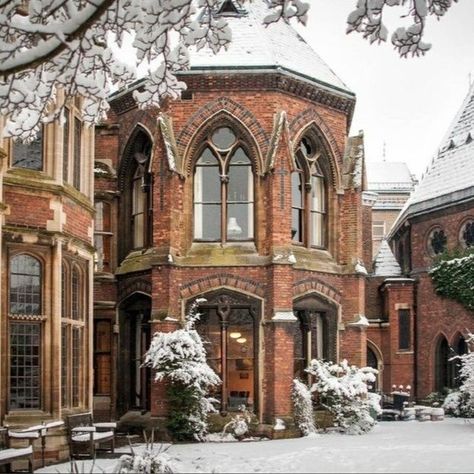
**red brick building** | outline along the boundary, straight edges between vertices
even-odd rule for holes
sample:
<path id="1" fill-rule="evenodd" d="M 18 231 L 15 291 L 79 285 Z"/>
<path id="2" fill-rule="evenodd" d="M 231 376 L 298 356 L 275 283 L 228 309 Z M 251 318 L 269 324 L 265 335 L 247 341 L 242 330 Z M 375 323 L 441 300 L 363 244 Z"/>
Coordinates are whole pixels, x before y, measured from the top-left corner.
<path id="1" fill-rule="evenodd" d="M 431 278 L 428 273 L 439 255 L 446 251 L 463 250 L 474 246 L 474 170 L 472 164 L 474 153 L 473 135 L 474 125 L 474 90 L 472 87 L 448 131 L 437 154 L 433 159 L 420 183 L 400 215 L 390 234 L 390 243 L 404 273 L 415 280 L 416 323 L 414 329 L 414 355 L 416 363 L 416 395 L 420 398 L 432 392 L 454 387 L 459 384 L 457 377 L 458 365 L 449 359 L 455 354 L 466 352 L 465 336 L 474 330 L 474 313 L 453 300 L 441 298 L 435 294 Z"/>
<path id="2" fill-rule="evenodd" d="M 275 417 L 291 416 L 290 388 L 293 379 L 311 358 L 347 359 L 358 365 L 366 365 L 366 267 L 370 267 L 371 251 L 364 248 L 364 240 L 370 240 L 370 207 L 364 201 L 363 135 L 347 138 L 356 97 L 288 24 L 260 25 L 267 10 L 263 1 L 246 5 L 245 12 L 231 5 L 225 14 L 235 33 L 231 47 L 217 57 L 204 50 L 191 54 L 192 70 L 179 76 L 188 85 L 180 100 L 171 102 L 160 111 L 137 109 L 131 95 L 142 86 L 118 92 L 110 100 L 112 111 L 106 124 L 96 128 L 96 246 L 99 250 L 94 299 L 95 337 L 95 409 L 118 416 L 139 409 L 157 418 L 166 416 L 166 404 L 159 386 L 150 383 L 150 374 L 139 365 L 153 331 L 171 330 L 180 324 L 189 304 L 198 297 L 207 298 L 199 329 L 208 341 L 209 362 L 222 377 L 221 410 L 230 411 L 243 403 L 254 410 L 262 423 L 273 423 Z"/>

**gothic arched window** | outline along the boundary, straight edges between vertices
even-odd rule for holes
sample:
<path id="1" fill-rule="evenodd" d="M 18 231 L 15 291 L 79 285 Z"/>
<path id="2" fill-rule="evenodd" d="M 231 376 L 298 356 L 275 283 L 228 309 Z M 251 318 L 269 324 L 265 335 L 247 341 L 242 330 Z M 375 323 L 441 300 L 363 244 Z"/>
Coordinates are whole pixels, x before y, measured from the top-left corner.
<path id="1" fill-rule="evenodd" d="M 327 189 L 326 176 L 323 169 L 322 144 L 311 135 L 305 135 L 301 140 L 296 152 L 296 167 L 292 174 L 292 241 L 311 247 L 325 248 L 327 244 Z"/>
<path id="2" fill-rule="evenodd" d="M 254 236 L 254 181 L 251 161 L 242 143 L 230 127 L 221 127 L 214 130 L 209 136 L 196 164 L 194 172 L 194 239 L 200 241 L 241 241 L 252 240 Z"/>
<path id="3" fill-rule="evenodd" d="M 139 133 L 133 145 L 133 158 L 130 173 L 131 178 L 129 182 L 130 211 L 131 249 L 137 249 L 147 247 L 151 244 L 152 219 L 152 205 L 151 192 L 152 182 L 149 167 L 152 145 L 148 137 L 143 133 Z"/>

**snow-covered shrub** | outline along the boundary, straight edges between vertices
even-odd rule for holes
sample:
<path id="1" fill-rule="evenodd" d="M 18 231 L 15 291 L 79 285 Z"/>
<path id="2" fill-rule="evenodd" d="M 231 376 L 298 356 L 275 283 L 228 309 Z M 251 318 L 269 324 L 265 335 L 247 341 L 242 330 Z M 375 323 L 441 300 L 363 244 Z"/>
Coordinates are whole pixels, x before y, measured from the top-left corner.
<path id="1" fill-rule="evenodd" d="M 227 434 L 225 433 L 230 433 L 236 437 L 234 438 L 241 440 L 249 431 L 249 425 L 252 419 L 252 413 L 247 409 L 245 405 L 239 406 L 239 412 L 234 415 L 231 419 L 224 427 L 222 433 L 222 439 Z"/>
<path id="2" fill-rule="evenodd" d="M 319 404 L 333 414 L 336 426 L 340 428 L 342 432 L 349 434 L 362 434 L 371 430 L 376 422 L 370 413 L 380 413 L 380 396 L 368 392 L 368 384 L 373 383 L 375 379 L 376 370 L 371 368 L 360 368 L 348 364 L 347 360 L 343 360 L 340 364 L 325 361 L 313 360 L 306 370 L 315 377 L 315 381 L 310 390 L 317 394 Z"/>
<path id="3" fill-rule="evenodd" d="M 459 356 L 461 363 L 459 374 L 459 376 L 462 381 L 461 385 L 458 391 L 453 392 L 448 395 L 445 400 L 443 406 L 447 414 L 458 417 L 474 417 L 474 352 L 469 352 L 466 354 Z M 474 335 L 471 334 L 467 341 L 468 342 L 474 342 Z"/>
<path id="4" fill-rule="evenodd" d="M 142 454 L 138 454 L 132 449 L 132 455 L 123 455 L 119 460 L 118 466 L 114 472 L 121 474 L 159 474 L 163 473 L 172 474 L 175 470 L 171 459 L 161 445 L 160 448 L 156 448 L 153 443 L 147 443 L 145 449 Z"/>
<path id="5" fill-rule="evenodd" d="M 446 397 L 442 406 L 446 414 L 451 416 L 458 417 L 464 417 L 469 418 L 474 417 L 474 406 L 468 393 L 462 392 L 459 390 L 449 393 Z"/>
<path id="6" fill-rule="evenodd" d="M 217 401 L 208 396 L 211 389 L 221 383 L 220 379 L 206 362 L 206 352 L 200 336 L 195 329 L 195 323 L 198 318 L 197 307 L 203 300 L 199 299 L 191 306 L 184 328 L 168 333 L 159 332 L 154 334 L 150 347 L 146 355 L 144 365 L 151 367 L 155 370 L 155 381 L 167 381 L 167 393 L 170 410 L 168 428 L 176 440 L 185 440 L 192 439 L 203 440 L 208 430 L 207 418 L 208 414 L 216 411 L 213 404 Z"/>
<path id="7" fill-rule="evenodd" d="M 296 424 L 304 436 L 307 436 L 316 433 L 316 426 L 315 428 L 313 409 L 312 396 L 311 392 L 306 385 L 297 379 L 293 380 L 292 395 L 294 418 Z"/>

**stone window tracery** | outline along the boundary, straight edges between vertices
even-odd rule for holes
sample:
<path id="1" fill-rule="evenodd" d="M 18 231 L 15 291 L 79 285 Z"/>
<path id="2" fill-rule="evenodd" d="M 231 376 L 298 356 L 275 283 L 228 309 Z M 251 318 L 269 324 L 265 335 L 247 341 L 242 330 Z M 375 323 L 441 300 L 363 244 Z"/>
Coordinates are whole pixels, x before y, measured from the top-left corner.
<path id="1" fill-rule="evenodd" d="M 473 247 L 474 245 L 474 220 L 470 220 L 466 222 L 465 222 L 461 228 L 460 233 L 460 241 L 462 246 L 466 248 L 469 247 Z"/>
<path id="2" fill-rule="evenodd" d="M 230 127 L 219 127 L 210 133 L 196 163 L 194 173 L 194 239 L 198 241 L 222 242 L 233 241 L 248 241 L 254 239 L 254 179 L 251 161 L 245 149 L 245 145 Z"/>
<path id="3" fill-rule="evenodd" d="M 428 250 L 431 255 L 438 255 L 442 253 L 446 250 L 447 238 L 445 234 L 443 229 L 437 228 L 431 231 L 428 238 Z"/>
<path id="4" fill-rule="evenodd" d="M 295 162 L 296 166 L 292 173 L 291 179 L 292 183 L 292 222 L 291 237 L 294 242 L 310 247 L 327 248 L 327 180 L 322 164 L 322 144 L 311 135 L 305 134 L 301 140 L 296 152 Z"/>

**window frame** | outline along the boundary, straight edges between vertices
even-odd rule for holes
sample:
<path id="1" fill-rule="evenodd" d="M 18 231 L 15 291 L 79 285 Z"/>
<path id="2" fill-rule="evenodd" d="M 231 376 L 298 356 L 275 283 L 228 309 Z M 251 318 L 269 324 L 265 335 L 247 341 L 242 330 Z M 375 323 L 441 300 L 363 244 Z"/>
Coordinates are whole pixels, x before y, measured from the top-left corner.
<path id="1" fill-rule="evenodd" d="M 210 128 L 198 150 L 193 166 L 193 186 L 192 241 L 198 243 L 220 243 L 224 244 L 228 243 L 255 242 L 256 218 L 256 201 L 255 197 L 256 185 L 256 181 L 255 164 L 249 149 L 244 139 L 237 129 L 228 124 L 220 124 Z M 215 165 L 198 164 L 205 151 L 209 150 L 216 161 L 220 178 L 220 200 L 215 202 L 210 202 L 197 201 L 196 191 L 198 185 L 197 178 L 198 180 L 197 172 L 198 168 L 214 167 Z M 196 237 L 197 213 L 197 205 L 204 205 L 202 204 L 215 205 L 220 205 L 220 237 L 213 239 L 209 239 Z M 246 204 L 249 209 L 249 229 L 250 237 L 239 239 L 229 237 L 228 224 L 229 205 L 234 204 Z M 248 167 L 250 170 L 247 192 L 249 199 L 246 201 L 238 201 L 234 202 L 229 199 L 228 193 L 229 189 L 230 171 L 231 166 L 242 167 Z M 226 129 L 230 129 L 236 139 L 226 148 L 221 148 L 212 141 L 213 135 L 220 129 Z M 248 160 L 249 164 L 231 163 L 240 148 Z"/>
<path id="2" fill-rule="evenodd" d="M 84 153 L 84 142 L 83 123 L 81 117 L 81 99 L 77 98 L 64 106 L 64 111 L 65 121 L 62 127 L 62 138 L 63 142 L 62 153 L 63 166 L 62 167 L 62 177 L 63 185 L 69 184 L 82 193 L 82 187 L 83 175 L 81 172 L 81 167 L 82 157 Z M 75 129 L 79 126 L 79 132 Z"/>
<path id="3" fill-rule="evenodd" d="M 66 294 L 67 308 L 62 308 L 61 327 L 61 404 L 62 408 L 77 408 L 84 405 L 85 397 L 84 389 L 85 385 L 85 347 L 88 327 L 86 309 L 86 297 L 85 286 L 87 279 L 84 263 L 64 257 L 62 265 L 65 270 L 65 285 L 63 290 Z M 74 273 L 78 278 L 78 293 L 76 302 L 74 296 Z M 75 334 L 79 334 L 79 343 L 78 347 L 74 338 Z M 77 316 L 73 309 L 77 303 Z M 67 365 L 63 366 L 65 361 Z"/>
<path id="4" fill-rule="evenodd" d="M 300 174 L 302 181 L 303 202 L 302 215 L 303 213 L 302 235 L 300 240 L 294 240 L 293 226 L 291 230 L 291 240 L 292 244 L 312 249 L 328 250 L 329 244 L 329 184 L 328 172 L 324 168 L 327 158 L 322 140 L 311 132 L 308 132 L 303 134 L 295 151 L 294 156 L 294 161 L 295 165 L 291 173 L 291 185 L 293 189 L 293 175 L 296 173 Z M 312 192 L 315 185 L 314 178 L 317 178 L 321 183 L 323 189 L 321 193 L 324 211 L 313 209 L 313 205 Z M 321 244 L 315 243 L 315 237 L 313 234 L 313 220 L 316 215 L 322 216 L 322 224 L 321 233 L 322 235 Z M 313 147 L 310 153 L 306 153 L 308 149 L 306 143 Z M 291 221 L 293 225 L 293 211 L 295 208 L 292 201 L 292 216 Z"/>
<path id="5" fill-rule="evenodd" d="M 7 336 L 8 352 L 7 399 L 8 411 L 20 411 L 41 410 L 43 405 L 43 392 L 45 384 L 43 377 L 42 369 L 44 362 L 44 351 L 43 342 L 44 336 L 45 316 L 43 315 L 44 309 L 45 268 L 43 259 L 38 255 L 22 251 L 10 253 L 8 260 L 8 290 L 7 297 L 8 317 Z M 12 329 L 23 325 L 32 325 L 37 326 L 39 339 L 38 348 L 38 375 L 37 377 L 39 386 L 38 391 L 38 402 L 37 406 L 24 408 L 12 407 L 12 372 L 13 363 L 12 348 Z M 11 312 L 12 281 L 13 269 L 13 260 L 20 257 L 27 257 L 33 260 L 38 264 L 39 268 L 38 274 L 32 275 L 39 277 L 39 311 L 30 313 Z M 15 272 L 16 275 L 28 276 L 28 273 Z"/>

